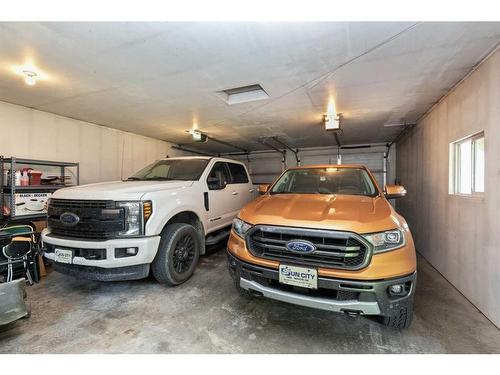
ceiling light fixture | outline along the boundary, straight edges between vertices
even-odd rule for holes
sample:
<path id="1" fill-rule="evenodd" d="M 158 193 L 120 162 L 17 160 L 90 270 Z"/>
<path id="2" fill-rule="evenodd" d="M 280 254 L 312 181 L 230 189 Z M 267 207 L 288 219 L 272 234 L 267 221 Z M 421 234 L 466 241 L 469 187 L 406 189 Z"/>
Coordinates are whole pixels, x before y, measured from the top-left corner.
<path id="1" fill-rule="evenodd" d="M 325 128 L 325 130 L 329 131 L 332 130 L 340 130 L 341 114 L 337 114 L 334 101 L 331 97 L 328 104 L 327 112 L 328 113 L 323 116 L 323 121 Z"/>
<path id="2" fill-rule="evenodd" d="M 38 74 L 32 71 L 28 70 L 23 70 L 22 72 L 24 75 L 24 81 L 26 84 L 30 86 L 34 86 L 37 82 L 37 80 Z"/>
<path id="3" fill-rule="evenodd" d="M 323 116 L 323 120 L 325 128 L 325 130 L 329 131 L 334 130 L 340 130 L 341 114 L 335 115 L 337 116 L 325 115 Z"/>
<path id="4" fill-rule="evenodd" d="M 208 137 L 200 131 L 196 129 L 190 129 L 192 130 L 187 130 L 188 133 L 192 135 L 192 137 L 193 141 L 198 142 L 207 142 L 207 139 Z"/>
<path id="5" fill-rule="evenodd" d="M 340 120 L 342 115 L 336 111 L 335 106 L 335 102 L 332 97 L 331 97 L 329 101 L 328 102 L 328 106 L 326 111 L 326 115 L 323 115 L 323 123 L 325 126 L 325 130 L 340 130 Z"/>

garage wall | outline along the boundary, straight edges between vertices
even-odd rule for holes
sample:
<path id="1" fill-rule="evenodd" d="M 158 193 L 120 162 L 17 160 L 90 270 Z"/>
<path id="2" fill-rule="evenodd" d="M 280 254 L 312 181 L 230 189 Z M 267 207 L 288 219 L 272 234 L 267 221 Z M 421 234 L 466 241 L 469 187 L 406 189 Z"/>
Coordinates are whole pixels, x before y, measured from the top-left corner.
<path id="1" fill-rule="evenodd" d="M 113 129 L 44 112 L 31 109 L 21 106 L 0 102 L 0 155 L 35 159 L 80 162 L 80 184 L 121 179 L 126 177 L 153 161 L 168 155 L 173 156 L 181 155 L 179 151 L 170 149 L 170 143 Z"/>
<path id="2" fill-rule="evenodd" d="M 492 55 L 423 118 L 408 136 L 398 143 L 397 175 L 408 191 L 408 197 L 398 200 L 397 209 L 406 217 L 416 241 L 418 251 L 491 320 L 500 328 L 500 113 L 500 51 Z M 485 135 L 485 194 L 482 198 L 452 195 L 448 194 L 449 158 L 449 143 L 483 130 Z"/>

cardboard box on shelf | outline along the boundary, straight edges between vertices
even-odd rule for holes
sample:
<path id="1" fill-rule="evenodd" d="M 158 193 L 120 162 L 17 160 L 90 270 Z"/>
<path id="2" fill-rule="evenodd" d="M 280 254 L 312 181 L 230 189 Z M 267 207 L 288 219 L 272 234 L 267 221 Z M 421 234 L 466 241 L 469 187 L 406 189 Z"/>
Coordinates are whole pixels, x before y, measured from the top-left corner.
<path id="1" fill-rule="evenodd" d="M 16 217 L 33 215 L 38 214 L 47 214 L 47 200 L 51 197 L 52 193 L 46 192 L 34 192 L 30 193 L 18 193 L 14 194 L 14 198 L 15 212 L 13 212 L 11 205 L 11 195 L 6 193 L 5 197 L 5 201 L 6 205 L 10 212 L 15 214 Z"/>

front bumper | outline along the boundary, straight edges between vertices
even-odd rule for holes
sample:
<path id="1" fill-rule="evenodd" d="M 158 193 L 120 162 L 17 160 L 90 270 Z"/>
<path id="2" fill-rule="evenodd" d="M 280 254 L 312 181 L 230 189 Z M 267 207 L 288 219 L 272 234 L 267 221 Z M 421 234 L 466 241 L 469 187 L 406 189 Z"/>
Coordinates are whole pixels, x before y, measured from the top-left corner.
<path id="1" fill-rule="evenodd" d="M 116 239 L 104 241 L 89 241 L 57 237 L 51 235 L 49 230 L 45 229 L 42 233 L 42 241 L 45 248 L 49 247 L 51 248 L 58 247 L 64 249 L 73 250 L 74 255 L 76 249 L 104 250 L 105 254 L 105 259 L 88 259 L 78 256 L 73 256 L 71 264 L 58 263 L 54 261 L 55 256 L 53 251 L 51 252 L 44 251 L 44 257 L 52 263 L 54 263 L 55 270 L 77 277 L 105 281 L 139 279 L 147 276 L 149 272 L 149 264 L 153 261 L 158 249 L 160 238 L 159 236 L 125 239 Z M 136 255 L 122 258 L 115 258 L 115 248 L 127 248 L 134 247 L 138 249 Z"/>
<path id="2" fill-rule="evenodd" d="M 371 281 L 366 281 L 332 278 L 318 277 L 318 290 L 311 290 L 280 284 L 278 270 L 247 263 L 237 258 L 228 252 L 228 262 L 230 272 L 236 285 L 254 294 L 280 301 L 313 308 L 336 312 L 341 312 L 354 314 L 390 316 L 396 314 L 400 309 L 410 305 L 413 301 L 416 282 L 416 272 L 406 276 L 388 279 Z M 395 284 L 405 284 L 408 289 L 407 295 L 400 297 L 393 297 L 389 295 L 388 290 L 389 286 Z"/>

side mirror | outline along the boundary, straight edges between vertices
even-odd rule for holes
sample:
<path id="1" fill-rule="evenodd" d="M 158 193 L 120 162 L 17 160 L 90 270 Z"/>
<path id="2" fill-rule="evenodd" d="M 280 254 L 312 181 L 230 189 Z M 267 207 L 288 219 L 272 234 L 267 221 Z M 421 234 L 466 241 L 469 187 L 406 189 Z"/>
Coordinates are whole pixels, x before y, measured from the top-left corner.
<path id="1" fill-rule="evenodd" d="M 406 196 L 407 191 L 406 190 L 403 186 L 399 185 L 386 185 L 384 191 L 385 196 L 387 199 L 391 199 L 398 198 Z"/>
<path id="2" fill-rule="evenodd" d="M 225 181 L 221 181 L 219 178 L 215 177 L 208 177 L 207 182 L 208 188 L 211 190 L 221 190 L 225 188 L 227 184 Z"/>
<path id="3" fill-rule="evenodd" d="M 269 189 L 271 185 L 272 184 L 261 184 L 260 186 L 259 184 L 258 191 L 260 195 L 262 195 L 266 193 Z"/>

